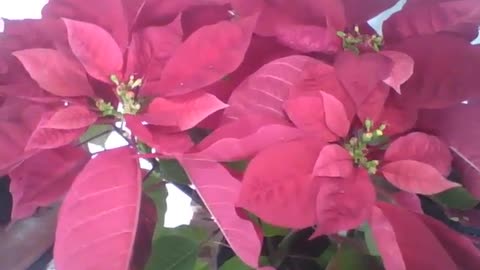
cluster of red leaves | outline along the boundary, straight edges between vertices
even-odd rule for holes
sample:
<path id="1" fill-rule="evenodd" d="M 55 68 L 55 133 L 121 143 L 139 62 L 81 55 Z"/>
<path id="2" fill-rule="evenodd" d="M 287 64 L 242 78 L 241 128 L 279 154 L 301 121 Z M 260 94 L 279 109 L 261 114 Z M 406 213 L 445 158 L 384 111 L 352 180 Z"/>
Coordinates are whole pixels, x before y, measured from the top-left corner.
<path id="1" fill-rule="evenodd" d="M 133 98 L 143 101 L 139 112 L 122 115 L 133 137 L 153 148 L 156 155 L 174 157 L 179 160 L 234 251 L 248 265 L 257 269 L 263 236 L 242 211 L 246 210 L 273 225 L 295 229 L 316 226 L 315 236 L 334 234 L 369 223 L 386 270 L 446 269 L 478 269 L 480 253 L 468 239 L 422 213 L 417 194 L 431 195 L 462 185 L 480 200 L 480 162 L 476 140 L 480 135 L 479 115 L 480 47 L 471 44 L 480 24 L 479 0 L 408 0 L 403 9 L 383 24 L 384 45 L 378 53 L 367 44 L 359 44 L 358 54 L 345 49 L 337 32 L 353 33 L 356 25 L 367 35 L 375 34 L 366 21 L 395 4 L 397 0 L 300 0 L 296 1 L 232 0 L 102 0 L 52 0 L 44 9 L 42 20 L 6 21 L 0 47 L 0 146 L 0 172 L 10 174 L 14 202 L 13 219 L 28 217 L 40 206 L 46 206 L 64 197 L 56 236 L 55 259 L 58 269 L 129 269 L 140 215 L 142 173 L 139 166 L 137 148 L 126 147 L 101 153 L 93 159 L 77 142 L 90 126 L 100 123 L 113 123 L 118 120 L 103 114 L 97 105 L 100 99 L 117 107 L 120 102 L 112 76 L 125 83 L 132 76 L 142 79 L 141 86 L 134 89 Z M 342 145 L 356 135 L 366 120 L 385 125 L 391 143 L 370 153 L 379 163 L 375 176 L 353 162 L 352 154 Z M 188 131 L 198 126 L 213 131 L 196 145 L 188 135 Z M 234 172 L 222 163 L 249 160 L 245 173 Z M 462 175 L 460 184 L 447 179 L 453 166 Z"/>

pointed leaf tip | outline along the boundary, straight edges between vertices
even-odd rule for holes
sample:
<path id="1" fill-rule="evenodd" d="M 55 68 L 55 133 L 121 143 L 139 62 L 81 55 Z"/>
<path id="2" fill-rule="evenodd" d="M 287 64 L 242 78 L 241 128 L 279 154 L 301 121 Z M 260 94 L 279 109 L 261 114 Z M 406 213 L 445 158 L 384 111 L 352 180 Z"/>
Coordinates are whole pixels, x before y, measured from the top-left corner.
<path id="1" fill-rule="evenodd" d="M 110 75 L 120 73 L 123 65 L 123 54 L 116 42 L 110 34 L 102 28 L 94 24 L 63 18 L 63 20 L 66 26 L 69 44 L 73 53 L 82 64 L 86 70 L 93 78 L 109 83 L 110 83 Z"/>

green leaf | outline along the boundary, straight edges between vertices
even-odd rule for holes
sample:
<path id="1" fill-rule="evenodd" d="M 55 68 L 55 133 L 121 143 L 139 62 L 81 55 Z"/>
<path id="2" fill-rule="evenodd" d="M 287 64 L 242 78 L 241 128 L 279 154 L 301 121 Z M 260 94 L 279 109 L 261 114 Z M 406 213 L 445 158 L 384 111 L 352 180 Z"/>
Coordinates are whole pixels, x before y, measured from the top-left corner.
<path id="1" fill-rule="evenodd" d="M 194 269 L 197 270 L 209 270 L 209 266 L 208 263 L 200 259 L 197 259 Z"/>
<path id="2" fill-rule="evenodd" d="M 219 270 L 252 270 L 252 268 L 244 264 L 239 258 L 240 257 L 234 256 L 236 257 L 233 257 L 227 261 L 221 266 Z"/>
<path id="3" fill-rule="evenodd" d="M 317 263 L 324 268 L 328 265 L 331 260 L 335 255 L 337 251 L 337 249 L 335 245 L 330 245 L 316 260 Z"/>
<path id="4" fill-rule="evenodd" d="M 377 262 L 374 257 L 363 254 L 358 250 L 348 244 L 344 243 L 337 252 L 326 268 L 326 270 L 368 270 L 379 269 Z"/>
<path id="5" fill-rule="evenodd" d="M 193 241 L 199 245 L 207 240 L 208 236 L 208 234 L 207 230 L 203 228 L 190 225 L 183 225 L 173 228 L 162 228 L 162 229 L 159 234 L 163 237 L 164 236 L 179 236 L 187 238 Z"/>
<path id="6" fill-rule="evenodd" d="M 376 256 L 380 256 L 375 240 L 374 240 L 371 228 L 368 224 L 365 224 L 363 228 L 365 240 L 367 247 L 371 255 Z"/>
<path id="7" fill-rule="evenodd" d="M 201 141 L 211 133 L 211 131 L 206 129 L 200 128 L 193 128 L 188 131 L 188 134 L 192 140 L 195 144 L 199 143 Z"/>
<path id="8" fill-rule="evenodd" d="M 241 161 L 237 161 L 225 163 L 228 167 L 236 171 L 243 172 L 245 171 L 249 163 L 249 161 L 247 160 L 243 160 Z"/>
<path id="9" fill-rule="evenodd" d="M 265 237 L 284 236 L 288 234 L 289 233 L 289 229 L 285 228 L 277 227 L 264 222 L 261 222 L 263 231 Z"/>
<path id="10" fill-rule="evenodd" d="M 159 172 L 161 177 L 166 180 L 170 182 L 181 184 L 189 185 L 190 181 L 185 171 L 182 167 L 177 160 L 160 160 L 159 165 Z"/>
<path id="11" fill-rule="evenodd" d="M 169 235 L 167 236 L 163 236 L 159 238 L 153 243 L 152 250 L 152 254 L 145 268 L 147 270 L 194 270 L 199 249 L 199 245 L 189 238 L 173 235 Z"/>
<path id="12" fill-rule="evenodd" d="M 157 220 L 155 229 L 153 239 L 157 239 L 160 235 L 164 227 L 165 214 L 167 209 L 167 204 L 166 199 L 168 195 L 168 192 L 165 184 L 158 173 L 154 171 L 150 173 L 149 177 L 144 181 L 143 188 L 144 192 L 152 199 L 155 205 L 156 209 L 157 216 Z"/>
<path id="13" fill-rule="evenodd" d="M 88 142 L 100 146 L 104 147 L 105 143 L 108 138 L 108 137 L 113 130 L 113 128 L 111 125 L 99 124 L 97 125 L 92 125 L 83 135 L 80 140 L 82 142 Z"/>
<path id="14" fill-rule="evenodd" d="M 440 193 L 433 196 L 434 200 L 435 200 L 446 207 L 461 210 L 468 210 L 473 208 L 480 203 L 475 199 L 469 191 L 462 187 L 456 187 L 458 188 L 453 188 Z"/>

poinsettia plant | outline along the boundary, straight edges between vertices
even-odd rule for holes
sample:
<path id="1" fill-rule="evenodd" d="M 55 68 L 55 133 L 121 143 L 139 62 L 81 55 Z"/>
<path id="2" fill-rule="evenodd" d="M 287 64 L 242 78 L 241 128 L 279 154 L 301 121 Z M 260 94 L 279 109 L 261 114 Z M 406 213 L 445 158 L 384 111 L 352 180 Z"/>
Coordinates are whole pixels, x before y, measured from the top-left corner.
<path id="1" fill-rule="evenodd" d="M 39 20 L 5 21 L 5 31 L 0 37 L 0 172 L 11 177 L 10 190 L 13 197 L 12 221 L 28 218 L 40 208 L 61 201 L 54 247 L 54 261 L 58 270 L 93 269 L 132 270 L 145 269 L 304 269 L 471 270 L 480 268 L 480 251 L 477 246 L 480 235 L 480 163 L 477 139 L 480 135 L 479 85 L 480 47 L 472 44 L 480 25 L 479 0 L 407 0 L 402 9 L 386 19 L 379 34 L 367 22 L 396 4 L 398 0 L 300 0 L 296 1 L 238 0 L 49 0 Z M 208 211 L 222 235 L 221 243 L 195 225 L 164 228 L 166 183 L 174 184 Z M 208 265 L 200 251 L 204 246 L 225 246 L 234 253 L 228 261 Z M 114 132 L 123 138 L 125 146 L 92 153 L 87 146 Z"/>

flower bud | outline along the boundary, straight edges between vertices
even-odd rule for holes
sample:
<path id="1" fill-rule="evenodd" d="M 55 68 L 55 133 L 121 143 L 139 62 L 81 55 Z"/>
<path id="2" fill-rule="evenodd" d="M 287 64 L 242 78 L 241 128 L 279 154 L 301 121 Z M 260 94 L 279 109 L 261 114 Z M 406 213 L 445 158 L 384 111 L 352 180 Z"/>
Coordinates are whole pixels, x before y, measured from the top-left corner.
<path id="1" fill-rule="evenodd" d="M 120 83 L 120 82 L 117 76 L 113 74 L 110 76 L 110 79 L 114 84 L 118 86 Z"/>
<path id="2" fill-rule="evenodd" d="M 140 87 L 143 83 L 142 79 L 140 78 L 136 80 L 131 84 L 131 88 L 135 88 Z"/>
<path id="3" fill-rule="evenodd" d="M 129 99 L 133 99 L 135 97 L 135 93 L 133 91 L 129 91 L 126 93 L 126 97 Z"/>
<path id="4" fill-rule="evenodd" d="M 374 136 L 380 137 L 384 135 L 382 134 L 384 134 L 382 130 L 378 129 L 379 130 L 375 130 L 374 134 L 376 135 Z"/>
<path id="5" fill-rule="evenodd" d="M 370 130 L 373 126 L 374 124 L 372 120 L 368 119 L 366 120 L 365 121 L 365 129 L 366 127 L 367 131 L 371 131 Z"/>
<path id="6" fill-rule="evenodd" d="M 363 141 L 366 142 L 370 142 L 372 140 L 373 136 L 373 134 L 369 132 L 368 133 L 364 133 L 362 136 Z"/>

